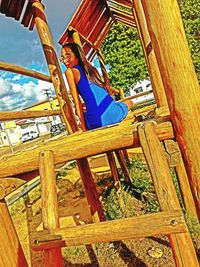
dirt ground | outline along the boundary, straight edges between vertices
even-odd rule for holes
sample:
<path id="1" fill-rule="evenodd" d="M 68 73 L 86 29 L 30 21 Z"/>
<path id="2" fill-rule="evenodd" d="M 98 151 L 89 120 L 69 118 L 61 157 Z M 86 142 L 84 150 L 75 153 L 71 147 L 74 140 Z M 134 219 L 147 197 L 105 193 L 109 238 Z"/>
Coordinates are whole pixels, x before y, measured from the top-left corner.
<path id="1" fill-rule="evenodd" d="M 69 267 L 144 267 L 174 267 L 175 265 L 167 237 L 162 236 L 143 238 L 137 240 L 119 241 L 101 244 L 76 247 L 62 248 L 64 262 L 64 266 Z M 74 168 L 67 171 L 67 174 L 58 180 L 58 198 L 60 222 L 61 227 L 82 224 L 91 223 L 92 220 L 86 199 L 83 192 L 78 171 Z M 42 230 L 41 217 L 41 200 L 34 190 L 20 201 L 21 206 L 17 203 L 13 204 L 10 208 L 13 220 L 29 264 L 29 266 L 39 267 L 43 267 L 43 258 L 44 256 L 42 252 L 29 251 L 29 244 L 33 242 L 33 235 L 36 230 Z M 101 159 L 97 159 L 93 166 L 95 181 L 102 179 L 106 180 L 97 188 L 100 195 L 110 182 L 105 164 Z M 135 214 L 137 216 L 145 213 L 143 204 L 136 199 L 129 197 Z M 102 164 L 105 166 L 101 169 Z"/>

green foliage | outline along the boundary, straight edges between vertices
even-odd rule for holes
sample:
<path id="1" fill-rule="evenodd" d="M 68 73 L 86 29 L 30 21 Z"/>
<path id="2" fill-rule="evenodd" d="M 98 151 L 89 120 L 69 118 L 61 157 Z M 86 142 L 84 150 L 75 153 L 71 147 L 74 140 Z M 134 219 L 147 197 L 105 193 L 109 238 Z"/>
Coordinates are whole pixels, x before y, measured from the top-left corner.
<path id="1" fill-rule="evenodd" d="M 107 220 L 110 220 L 119 219 L 123 217 L 122 211 L 121 211 L 118 199 L 117 193 L 115 188 L 111 187 L 110 187 L 105 190 L 103 195 L 104 199 L 103 200 L 104 208 L 104 212 Z"/>
<path id="2" fill-rule="evenodd" d="M 122 24 L 114 24 L 111 29 L 109 33 L 101 47 L 105 62 L 109 68 L 108 75 L 112 86 L 118 88 L 124 88 L 126 93 L 128 92 L 131 85 L 148 77 L 148 73 L 141 43 L 136 29 L 127 27 Z M 189 46 L 193 61 L 199 80 L 200 80 L 200 15 L 200 9 L 199 0 L 179 0 L 180 7 L 186 34 Z"/>
<path id="3" fill-rule="evenodd" d="M 102 46 L 102 53 L 104 57 L 106 63 L 109 68 L 108 76 L 110 80 L 111 85 L 116 88 L 124 88 L 126 93 L 128 91 L 128 87 L 140 80 L 142 80 L 148 77 L 148 74 L 144 56 L 140 41 L 136 29 L 125 26 L 121 24 L 114 24 L 110 32 L 104 42 Z"/>
<path id="4" fill-rule="evenodd" d="M 184 26 L 189 46 L 193 61 L 197 74 L 199 81 L 200 79 L 200 14 L 200 7 L 199 0 L 178 0 L 179 4 L 183 21 Z"/>
<path id="5" fill-rule="evenodd" d="M 143 160 L 135 158 L 132 158 L 128 166 L 131 177 L 133 186 L 140 190 L 142 200 L 145 202 L 146 206 L 147 212 L 158 212 L 159 210 L 159 206 L 156 195 L 155 194 L 153 184 L 150 173 L 146 164 Z"/>

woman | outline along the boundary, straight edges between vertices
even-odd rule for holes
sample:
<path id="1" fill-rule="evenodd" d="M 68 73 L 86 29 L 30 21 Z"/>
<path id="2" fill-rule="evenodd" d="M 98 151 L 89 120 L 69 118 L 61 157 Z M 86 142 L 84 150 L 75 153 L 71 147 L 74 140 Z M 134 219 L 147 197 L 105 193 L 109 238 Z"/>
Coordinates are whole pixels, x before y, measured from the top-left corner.
<path id="1" fill-rule="evenodd" d="M 123 120 L 127 115 L 129 109 L 132 108 L 133 104 L 131 101 L 120 102 L 116 103 L 106 90 L 106 87 L 103 81 L 96 68 L 91 65 L 87 60 L 80 46 L 75 43 L 67 43 L 63 45 L 61 53 L 61 61 L 66 65 L 67 69 L 65 73 L 70 89 L 74 102 L 77 114 L 81 122 L 83 129 L 93 129 L 111 124 L 117 123 Z M 86 112 L 83 113 L 83 109 L 81 103 L 79 99 L 79 94 L 85 103 L 86 108 Z"/>

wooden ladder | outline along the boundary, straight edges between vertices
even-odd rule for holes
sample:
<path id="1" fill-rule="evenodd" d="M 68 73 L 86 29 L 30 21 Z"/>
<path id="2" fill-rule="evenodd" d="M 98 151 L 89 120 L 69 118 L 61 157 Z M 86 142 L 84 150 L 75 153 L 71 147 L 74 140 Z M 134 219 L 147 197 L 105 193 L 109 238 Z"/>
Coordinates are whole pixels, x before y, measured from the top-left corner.
<path id="1" fill-rule="evenodd" d="M 168 236 L 175 260 L 176 266 L 187 267 L 189 266 L 194 267 L 198 267 L 198 261 L 192 240 L 186 225 L 182 211 L 175 191 L 165 153 L 156 133 L 155 121 L 148 121 L 138 126 L 138 131 L 140 142 L 142 148 L 148 165 L 150 170 L 161 211 L 157 213 L 149 214 L 131 218 L 121 219 L 71 227 L 59 228 L 58 212 L 55 177 L 53 159 L 53 153 L 49 151 L 45 151 L 40 154 L 40 169 L 42 192 L 42 202 L 43 208 L 42 217 L 45 230 L 37 232 L 34 237 L 34 241 L 31 247 L 35 250 L 44 250 L 46 255 L 44 265 L 50 267 L 56 266 L 60 267 L 63 266 L 62 262 L 61 247 L 75 245 L 75 246 L 127 239 L 131 239 L 144 237 L 163 234 Z"/>

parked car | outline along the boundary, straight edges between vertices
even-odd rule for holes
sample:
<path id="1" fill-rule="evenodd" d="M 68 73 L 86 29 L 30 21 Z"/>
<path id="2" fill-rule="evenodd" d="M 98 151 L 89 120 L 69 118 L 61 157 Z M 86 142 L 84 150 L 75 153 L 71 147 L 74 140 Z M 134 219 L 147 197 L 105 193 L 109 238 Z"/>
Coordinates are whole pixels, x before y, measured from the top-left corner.
<path id="1" fill-rule="evenodd" d="M 30 132 L 23 133 L 21 137 L 21 141 L 24 142 L 32 140 L 40 136 L 39 135 L 36 131 L 28 131 Z"/>
<path id="2" fill-rule="evenodd" d="M 50 132 L 51 136 L 55 136 L 61 133 L 66 131 L 66 127 L 65 124 L 60 123 L 58 124 L 52 125 L 50 129 Z"/>

